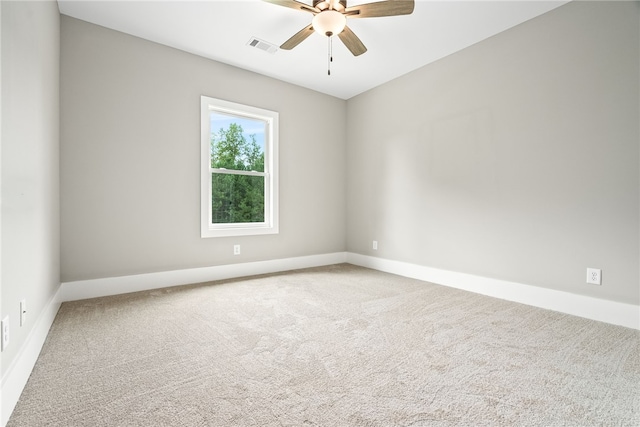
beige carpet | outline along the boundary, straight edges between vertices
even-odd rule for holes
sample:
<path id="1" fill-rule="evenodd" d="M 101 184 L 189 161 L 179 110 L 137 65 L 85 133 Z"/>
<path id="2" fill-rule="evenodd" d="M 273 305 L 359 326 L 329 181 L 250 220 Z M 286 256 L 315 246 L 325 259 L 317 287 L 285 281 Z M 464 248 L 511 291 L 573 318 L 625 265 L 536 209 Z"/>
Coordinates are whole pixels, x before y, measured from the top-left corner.
<path id="1" fill-rule="evenodd" d="M 502 426 L 640 426 L 640 332 L 347 265 L 340 265 L 266 276 L 67 303 L 62 305 L 29 382 L 7 426 Z"/>

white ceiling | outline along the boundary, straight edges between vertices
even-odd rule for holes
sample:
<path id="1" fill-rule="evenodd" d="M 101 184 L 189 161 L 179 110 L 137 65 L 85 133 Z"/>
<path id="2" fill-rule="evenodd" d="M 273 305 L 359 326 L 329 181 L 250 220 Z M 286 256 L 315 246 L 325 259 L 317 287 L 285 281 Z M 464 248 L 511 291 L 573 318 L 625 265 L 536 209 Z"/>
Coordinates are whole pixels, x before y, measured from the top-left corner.
<path id="1" fill-rule="evenodd" d="M 347 99 L 551 10 L 568 2 L 560 0 L 496 1 L 417 0 L 413 14 L 404 16 L 358 19 L 348 19 L 348 25 L 367 47 L 369 51 L 355 58 L 337 38 L 333 44 L 334 61 L 331 67 L 331 75 L 327 76 L 327 38 L 318 34 L 312 35 L 291 51 L 278 50 L 273 54 L 248 46 L 249 39 L 255 37 L 278 46 L 311 22 L 312 14 L 256 0 L 209 0 L 187 1 L 145 0 L 140 1 L 106 0 L 58 0 L 60 12 L 66 15 L 215 60 L 341 98 Z M 369 0 L 354 0 L 347 2 L 349 6 L 372 2 Z M 301 0 L 309 4 L 312 0 Z"/>

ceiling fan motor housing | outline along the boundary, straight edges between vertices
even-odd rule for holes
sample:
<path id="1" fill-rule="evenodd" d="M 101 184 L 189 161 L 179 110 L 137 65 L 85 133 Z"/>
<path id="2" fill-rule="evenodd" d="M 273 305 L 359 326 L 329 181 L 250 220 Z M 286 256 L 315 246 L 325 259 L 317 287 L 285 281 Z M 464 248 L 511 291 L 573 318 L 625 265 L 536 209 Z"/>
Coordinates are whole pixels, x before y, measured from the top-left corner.
<path id="1" fill-rule="evenodd" d="M 345 0 L 334 1 L 328 0 L 313 0 L 313 7 L 315 7 L 321 10 L 325 10 L 325 9 L 329 8 L 330 4 L 334 2 L 334 9 L 340 11 L 340 12 L 347 8 L 347 1 Z"/>

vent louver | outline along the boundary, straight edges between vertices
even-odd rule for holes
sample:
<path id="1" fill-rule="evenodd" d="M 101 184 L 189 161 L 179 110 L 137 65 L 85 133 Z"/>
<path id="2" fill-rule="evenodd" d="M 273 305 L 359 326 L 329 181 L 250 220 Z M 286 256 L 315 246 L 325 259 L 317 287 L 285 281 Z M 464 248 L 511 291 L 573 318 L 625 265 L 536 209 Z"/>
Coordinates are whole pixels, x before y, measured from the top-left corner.
<path id="1" fill-rule="evenodd" d="M 272 44 L 254 37 L 252 37 L 247 44 L 248 45 L 272 54 L 276 52 L 278 49 L 278 47 Z"/>

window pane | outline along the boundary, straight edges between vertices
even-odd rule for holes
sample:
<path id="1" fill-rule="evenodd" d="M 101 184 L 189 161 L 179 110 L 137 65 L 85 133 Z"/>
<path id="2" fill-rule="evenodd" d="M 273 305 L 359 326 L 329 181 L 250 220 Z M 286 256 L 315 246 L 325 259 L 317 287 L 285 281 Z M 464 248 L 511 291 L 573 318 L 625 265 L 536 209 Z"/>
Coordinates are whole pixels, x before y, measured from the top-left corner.
<path id="1" fill-rule="evenodd" d="M 264 176 L 257 176 L 237 175 L 212 173 L 212 224 L 231 223 L 241 223 L 264 222 Z"/>
<path id="2" fill-rule="evenodd" d="M 210 137 L 211 167 L 233 170 L 255 171 L 264 172 L 264 154 L 266 122 L 260 120 L 230 115 L 212 111 L 210 115 L 210 125 L 211 133 Z"/>

